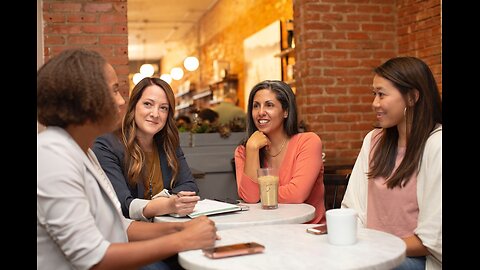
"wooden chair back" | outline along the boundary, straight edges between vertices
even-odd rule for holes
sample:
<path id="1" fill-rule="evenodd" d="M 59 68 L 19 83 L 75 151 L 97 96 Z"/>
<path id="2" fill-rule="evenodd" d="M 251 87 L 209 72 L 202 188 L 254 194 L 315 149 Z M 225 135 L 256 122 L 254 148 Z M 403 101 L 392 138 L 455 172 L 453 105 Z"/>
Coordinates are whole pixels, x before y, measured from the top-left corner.
<path id="1" fill-rule="evenodd" d="M 341 202 L 345 193 L 347 185 L 349 180 L 350 174 L 324 174 L 324 180 L 325 192 L 324 196 L 325 204 L 325 209 L 327 210 L 335 208 L 340 208 Z"/>

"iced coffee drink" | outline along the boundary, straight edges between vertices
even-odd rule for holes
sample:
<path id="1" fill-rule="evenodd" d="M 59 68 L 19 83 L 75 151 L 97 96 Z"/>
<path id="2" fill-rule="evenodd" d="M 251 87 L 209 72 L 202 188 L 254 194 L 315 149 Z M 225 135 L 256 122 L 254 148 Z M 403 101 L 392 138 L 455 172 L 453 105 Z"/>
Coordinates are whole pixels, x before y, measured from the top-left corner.
<path id="1" fill-rule="evenodd" d="M 260 168 L 258 171 L 258 180 L 260 191 L 260 197 L 262 209 L 274 209 L 278 208 L 278 189 L 279 179 L 275 169 L 269 168 Z"/>

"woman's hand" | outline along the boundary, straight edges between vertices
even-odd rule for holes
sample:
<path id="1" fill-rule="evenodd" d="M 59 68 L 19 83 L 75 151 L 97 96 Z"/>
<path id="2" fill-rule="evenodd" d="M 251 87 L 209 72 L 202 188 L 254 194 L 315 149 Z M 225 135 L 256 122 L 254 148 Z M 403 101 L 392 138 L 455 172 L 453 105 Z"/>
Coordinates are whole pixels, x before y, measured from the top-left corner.
<path id="1" fill-rule="evenodd" d="M 260 152 L 259 150 L 264 147 L 269 147 L 271 143 L 268 137 L 262 132 L 257 130 L 250 136 L 246 144 L 245 149 L 245 162 L 244 166 L 243 171 L 254 183 L 257 183 L 257 169 L 260 168 L 259 158 Z"/>
<path id="2" fill-rule="evenodd" d="M 195 195 L 197 194 L 196 193 L 192 191 L 181 191 L 178 193 L 170 197 L 171 201 L 171 205 L 172 213 L 175 213 L 181 216 L 185 216 L 193 212 L 194 208 L 196 204 L 200 199 L 200 197 Z"/>
<path id="3" fill-rule="evenodd" d="M 271 143 L 268 137 L 262 132 L 257 130 L 251 135 L 247 142 L 246 147 L 247 149 L 251 150 L 255 150 L 257 151 L 266 146 L 269 146 Z"/>
<path id="4" fill-rule="evenodd" d="M 185 238 L 183 242 L 186 246 L 185 245 L 185 250 L 205 248 L 213 247 L 216 240 L 221 238 L 216 234 L 217 228 L 216 230 L 215 224 L 212 220 L 205 216 L 201 216 L 185 222 L 184 223 L 184 227 L 181 232 Z"/>

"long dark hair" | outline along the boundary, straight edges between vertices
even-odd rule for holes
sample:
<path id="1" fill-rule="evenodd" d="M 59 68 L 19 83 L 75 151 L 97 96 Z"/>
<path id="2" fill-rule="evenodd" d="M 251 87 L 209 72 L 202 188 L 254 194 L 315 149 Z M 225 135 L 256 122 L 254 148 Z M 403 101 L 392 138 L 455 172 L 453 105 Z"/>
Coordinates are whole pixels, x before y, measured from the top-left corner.
<path id="1" fill-rule="evenodd" d="M 379 136 L 381 136 L 376 145 L 370 165 L 370 169 L 367 174 L 368 178 L 381 177 L 387 178 L 387 188 L 402 187 L 407 183 L 412 175 L 418 171 L 420 164 L 425 144 L 430 134 L 434 129 L 437 124 L 442 124 L 442 108 L 441 99 L 435 79 L 429 67 L 420 59 L 413 57 L 397 57 L 391 59 L 373 70 L 376 74 L 390 81 L 401 93 L 407 105 L 406 113 L 407 131 L 407 140 L 405 156 L 393 174 L 397 154 L 399 133 L 396 126 L 383 129 Z M 413 104 L 409 104 L 408 99 L 414 97 L 415 91 L 418 91 L 418 100 Z"/>
<path id="2" fill-rule="evenodd" d="M 154 139 L 155 145 L 162 147 L 166 153 L 168 165 L 172 170 L 172 178 L 170 184 L 172 188 L 178 172 L 178 160 L 176 154 L 176 150 L 179 146 L 179 136 L 174 117 L 175 109 L 175 96 L 169 84 L 158 78 L 146 77 L 136 84 L 132 91 L 131 95 L 122 125 L 122 140 L 126 148 L 125 160 L 129 184 L 132 185 L 143 180 L 140 179 L 144 175 L 145 163 L 145 153 L 141 148 L 136 137 L 135 110 L 136 105 L 140 99 L 145 89 L 149 86 L 156 85 L 163 89 L 166 94 L 169 105 L 169 110 L 167 120 L 164 128 L 154 135 Z"/>
<path id="3" fill-rule="evenodd" d="M 282 81 L 276 80 L 265 80 L 255 85 L 250 92 L 248 101 L 247 118 L 247 138 L 241 143 L 245 146 L 248 138 L 256 131 L 258 130 L 252 116 L 254 95 L 260 90 L 269 90 L 275 93 L 276 99 L 281 103 L 282 109 L 287 111 L 288 113 L 287 117 L 283 123 L 284 130 L 289 138 L 298 133 L 299 133 L 297 114 L 297 109 L 295 95 L 289 85 Z M 262 166 L 266 153 L 265 148 L 262 148 L 259 153 L 260 161 L 260 166 Z"/>

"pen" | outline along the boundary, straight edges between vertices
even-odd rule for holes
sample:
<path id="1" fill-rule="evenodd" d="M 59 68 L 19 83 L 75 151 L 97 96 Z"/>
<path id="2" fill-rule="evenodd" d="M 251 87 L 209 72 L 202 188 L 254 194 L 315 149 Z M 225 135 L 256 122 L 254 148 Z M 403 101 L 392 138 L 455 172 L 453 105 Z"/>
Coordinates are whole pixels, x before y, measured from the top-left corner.
<path id="1" fill-rule="evenodd" d="M 184 196 L 180 193 L 182 192 L 175 193 L 171 192 L 173 193 L 169 193 L 168 192 L 169 196 L 178 195 L 176 196 L 181 197 Z"/>
<path id="2" fill-rule="evenodd" d="M 171 197 L 173 195 L 177 195 L 178 197 L 191 196 L 199 196 L 195 194 L 189 195 L 191 194 L 186 194 L 184 193 L 189 191 L 181 191 L 177 193 L 171 193 Z M 201 200 L 202 200 L 202 198 L 198 199 Z"/>

